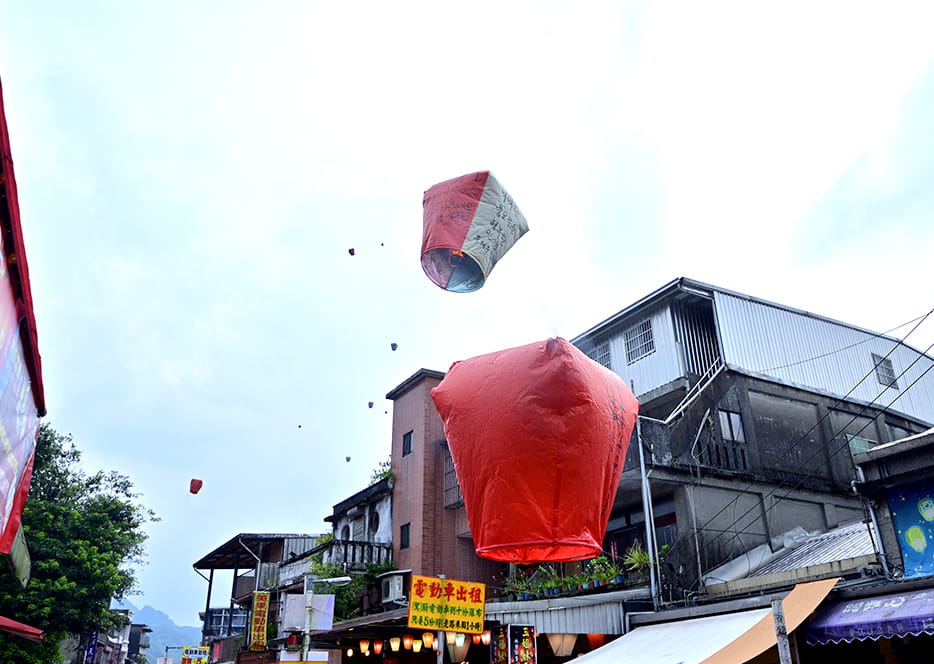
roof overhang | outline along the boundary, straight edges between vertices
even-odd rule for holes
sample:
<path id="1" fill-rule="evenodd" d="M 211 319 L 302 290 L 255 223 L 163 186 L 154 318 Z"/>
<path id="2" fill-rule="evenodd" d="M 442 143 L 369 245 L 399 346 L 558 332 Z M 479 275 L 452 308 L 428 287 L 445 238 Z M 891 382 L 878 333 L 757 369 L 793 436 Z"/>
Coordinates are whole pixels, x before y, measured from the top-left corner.
<path id="1" fill-rule="evenodd" d="M 256 567 L 257 557 L 256 550 L 260 544 L 280 540 L 306 538 L 314 540 L 316 536 L 308 534 L 286 533 L 242 533 L 235 536 L 193 564 L 194 570 L 237 569 L 252 569 Z"/>

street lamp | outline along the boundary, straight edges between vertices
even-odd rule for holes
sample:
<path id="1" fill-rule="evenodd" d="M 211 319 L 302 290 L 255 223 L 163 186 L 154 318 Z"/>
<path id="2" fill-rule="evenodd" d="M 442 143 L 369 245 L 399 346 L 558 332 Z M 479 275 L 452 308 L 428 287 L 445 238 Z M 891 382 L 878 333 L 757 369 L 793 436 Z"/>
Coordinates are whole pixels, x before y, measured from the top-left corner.
<path id="1" fill-rule="evenodd" d="M 347 576 L 325 578 L 321 579 L 310 576 L 310 573 L 305 573 L 304 578 L 305 614 L 302 659 L 307 661 L 311 639 L 312 609 L 311 598 L 315 584 L 322 584 L 335 587 L 346 586 L 352 581 L 351 577 Z"/>

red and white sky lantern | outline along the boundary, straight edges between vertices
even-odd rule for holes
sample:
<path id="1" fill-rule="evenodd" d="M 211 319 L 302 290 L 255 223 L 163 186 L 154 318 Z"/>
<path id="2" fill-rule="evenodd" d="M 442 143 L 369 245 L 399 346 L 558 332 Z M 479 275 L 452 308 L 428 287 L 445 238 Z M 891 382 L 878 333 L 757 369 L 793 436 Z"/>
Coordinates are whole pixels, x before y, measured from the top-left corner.
<path id="1" fill-rule="evenodd" d="M 502 186 L 488 170 L 451 179 L 432 186 L 425 192 L 423 200 L 423 241 L 421 249 L 421 264 L 426 274 L 435 284 L 448 291 L 464 293 L 474 291 L 483 286 L 494 266 L 528 229 L 528 224 L 513 200 Z"/>

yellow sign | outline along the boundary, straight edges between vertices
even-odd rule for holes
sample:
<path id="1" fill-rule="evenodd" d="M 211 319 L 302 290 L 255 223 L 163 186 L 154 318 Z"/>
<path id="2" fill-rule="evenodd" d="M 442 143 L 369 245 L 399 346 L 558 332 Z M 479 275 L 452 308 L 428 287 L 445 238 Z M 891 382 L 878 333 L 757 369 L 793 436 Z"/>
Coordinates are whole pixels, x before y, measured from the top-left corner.
<path id="1" fill-rule="evenodd" d="M 181 656 L 181 664 L 205 664 L 208 662 L 209 648 L 206 646 L 188 646 L 183 648 Z"/>
<path id="2" fill-rule="evenodd" d="M 484 628 L 485 584 L 432 577 L 412 575 L 408 617 L 408 626 L 412 628 L 451 631 L 476 634 L 481 634 Z"/>
<path id="3" fill-rule="evenodd" d="M 251 631 L 250 650 L 264 650 L 266 645 L 267 627 L 267 616 L 270 592 L 254 592 L 251 625 Z"/>

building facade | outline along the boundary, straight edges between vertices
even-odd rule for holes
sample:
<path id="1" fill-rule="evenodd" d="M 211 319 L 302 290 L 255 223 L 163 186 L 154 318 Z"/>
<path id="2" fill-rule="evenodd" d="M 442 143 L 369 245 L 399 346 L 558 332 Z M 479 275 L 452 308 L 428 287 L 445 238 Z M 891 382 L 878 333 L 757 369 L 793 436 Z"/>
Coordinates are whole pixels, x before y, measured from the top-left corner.
<path id="1" fill-rule="evenodd" d="M 646 540 L 642 485 L 649 484 L 652 501 L 648 506 L 656 537 L 654 547 L 661 560 L 663 601 L 678 601 L 704 593 L 704 574 L 752 548 L 774 543 L 796 527 L 818 533 L 866 517 L 863 505 L 850 488 L 856 478 L 852 454 L 926 428 L 934 417 L 934 376 L 928 373 L 934 360 L 898 340 L 806 312 L 683 278 L 678 278 L 572 340 L 574 344 L 629 383 L 641 404 L 639 427 L 633 437 L 604 548 L 615 554 Z"/>

